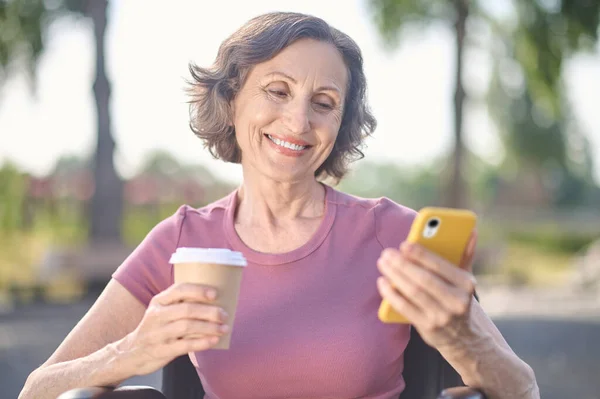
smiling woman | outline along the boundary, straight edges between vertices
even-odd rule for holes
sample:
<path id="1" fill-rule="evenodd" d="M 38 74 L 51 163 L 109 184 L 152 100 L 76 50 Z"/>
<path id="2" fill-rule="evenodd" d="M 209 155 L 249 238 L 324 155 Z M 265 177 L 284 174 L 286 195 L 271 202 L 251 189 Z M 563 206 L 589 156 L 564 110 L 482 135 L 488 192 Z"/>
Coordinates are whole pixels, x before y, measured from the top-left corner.
<path id="1" fill-rule="evenodd" d="M 303 38 L 291 44 L 274 57 L 254 67 L 231 105 L 235 129 L 235 138 L 241 151 L 241 161 L 247 179 L 254 173 L 263 174 L 277 180 L 291 179 L 300 180 L 311 174 L 315 175 L 331 154 L 337 138 L 340 128 L 347 82 L 347 71 L 340 53 L 330 44 Z M 344 170 L 340 167 L 334 173 L 340 174 Z M 332 157 L 344 155 L 340 151 Z M 325 165 L 322 172 L 327 173 Z M 282 70 L 286 72 L 271 72 Z"/>
<path id="2" fill-rule="evenodd" d="M 309 121 L 302 111 L 303 106 L 310 108 L 311 112 L 322 116 L 313 122 L 319 123 L 318 130 L 334 129 L 333 148 L 314 172 L 316 176 L 341 179 L 347 171 L 349 162 L 363 156 L 361 149 L 365 137 L 372 134 L 376 126 L 376 122 L 369 109 L 366 101 L 366 83 L 361 52 L 353 40 L 320 19 L 305 15 L 286 13 L 276 13 L 260 16 L 250 21 L 222 43 L 213 66 L 208 68 L 191 65 L 190 69 L 193 79 L 189 91 L 191 98 L 191 128 L 206 144 L 212 155 L 227 162 L 242 162 L 240 145 L 236 141 L 240 137 L 236 130 L 239 125 L 232 118 L 237 116 L 232 108 L 263 92 L 272 112 L 286 112 L 287 122 L 272 127 L 282 132 L 261 132 L 268 134 L 297 145 L 311 145 L 309 138 L 298 143 L 287 130 L 310 130 Z M 294 116 L 294 108 L 284 108 L 283 104 L 292 105 L 298 113 Z"/>
<path id="3" fill-rule="evenodd" d="M 198 210 L 184 204 L 174 215 L 157 225 L 118 269 L 99 300 L 45 364 L 31 374 L 20 398 L 54 398 L 61 392 L 77 386 L 112 386 L 134 375 L 153 373 L 184 353 L 189 355 L 208 398 L 345 398 L 390 399 L 405 393 L 404 358 L 410 335 L 409 324 L 383 324 L 378 318 L 378 308 L 383 296 L 397 312 L 406 315 L 423 340 L 439 352 L 467 384 L 485 391 L 492 398 L 538 398 L 534 372 L 515 355 L 473 297 L 475 285 L 468 263 L 455 266 L 420 247 L 403 245 L 416 212 L 386 198 L 366 199 L 344 194 L 323 183 L 322 178 L 342 179 L 351 161 L 360 156 L 364 138 L 372 133 L 376 122 L 368 110 L 361 52 L 350 38 L 317 18 L 296 13 L 272 13 L 254 18 L 223 42 L 213 67 L 191 67 L 191 126 L 216 158 L 241 164 L 244 182 L 228 196 Z M 179 247 L 224 248 L 241 252 L 248 263 L 244 269 L 228 351 L 212 349 L 227 331 L 223 324 L 228 316 L 214 301 L 220 293 L 208 286 L 174 283 L 170 255 Z M 477 241 L 473 238 L 466 260 L 471 258 Z"/>

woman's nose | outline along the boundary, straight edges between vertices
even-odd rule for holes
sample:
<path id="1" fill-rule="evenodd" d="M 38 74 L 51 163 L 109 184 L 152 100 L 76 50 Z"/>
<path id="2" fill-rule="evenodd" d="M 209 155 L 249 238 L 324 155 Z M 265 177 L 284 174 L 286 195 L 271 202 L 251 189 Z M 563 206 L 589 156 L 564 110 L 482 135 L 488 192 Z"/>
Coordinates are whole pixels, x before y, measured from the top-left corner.
<path id="1" fill-rule="evenodd" d="M 311 115 L 310 102 L 298 100 L 287 104 L 285 123 L 290 132 L 294 134 L 302 134 L 311 130 Z"/>

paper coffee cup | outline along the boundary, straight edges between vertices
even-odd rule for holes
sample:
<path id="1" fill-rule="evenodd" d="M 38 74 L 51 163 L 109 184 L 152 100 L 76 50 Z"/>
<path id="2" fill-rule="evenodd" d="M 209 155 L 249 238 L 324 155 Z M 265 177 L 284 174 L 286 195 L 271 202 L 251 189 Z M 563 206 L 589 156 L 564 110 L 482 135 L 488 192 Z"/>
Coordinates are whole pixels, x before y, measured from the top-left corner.
<path id="1" fill-rule="evenodd" d="M 192 283 L 215 287 L 218 291 L 218 296 L 214 304 L 224 309 L 228 315 L 226 323 L 229 327 L 229 332 L 221 337 L 218 343 L 211 349 L 229 349 L 232 334 L 243 271 L 247 263 L 243 255 L 239 252 L 218 248 L 191 248 L 183 247 L 178 249 L 172 255 L 170 261 L 174 269 L 174 283 Z"/>

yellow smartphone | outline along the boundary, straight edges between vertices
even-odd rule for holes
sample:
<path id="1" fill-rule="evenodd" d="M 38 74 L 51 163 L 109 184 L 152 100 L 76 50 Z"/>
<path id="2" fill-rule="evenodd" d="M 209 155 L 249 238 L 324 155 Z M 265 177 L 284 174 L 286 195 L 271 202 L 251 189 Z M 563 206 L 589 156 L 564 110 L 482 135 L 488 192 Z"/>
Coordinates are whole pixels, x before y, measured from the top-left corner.
<path id="1" fill-rule="evenodd" d="M 406 241 L 419 244 L 443 258 L 456 265 L 460 264 L 465 250 L 475 227 L 477 219 L 475 213 L 467 210 L 450 208 L 428 207 L 420 210 L 411 227 Z M 379 319 L 385 323 L 410 323 L 404 316 L 395 311 L 387 300 L 383 299 L 378 312 Z"/>

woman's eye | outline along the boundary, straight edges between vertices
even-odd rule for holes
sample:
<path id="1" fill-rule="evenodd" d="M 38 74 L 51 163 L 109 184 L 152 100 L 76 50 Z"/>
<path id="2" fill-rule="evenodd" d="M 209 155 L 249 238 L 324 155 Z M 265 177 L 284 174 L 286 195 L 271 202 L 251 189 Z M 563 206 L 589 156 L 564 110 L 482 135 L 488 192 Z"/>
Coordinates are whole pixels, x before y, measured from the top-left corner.
<path id="1" fill-rule="evenodd" d="M 332 105 L 328 103 L 316 102 L 315 104 L 320 108 L 327 110 L 329 110 L 333 109 L 333 105 Z"/>
<path id="2" fill-rule="evenodd" d="M 270 93 L 278 97 L 282 97 L 282 98 L 287 96 L 287 93 L 284 91 L 280 90 L 270 89 L 269 92 Z"/>

